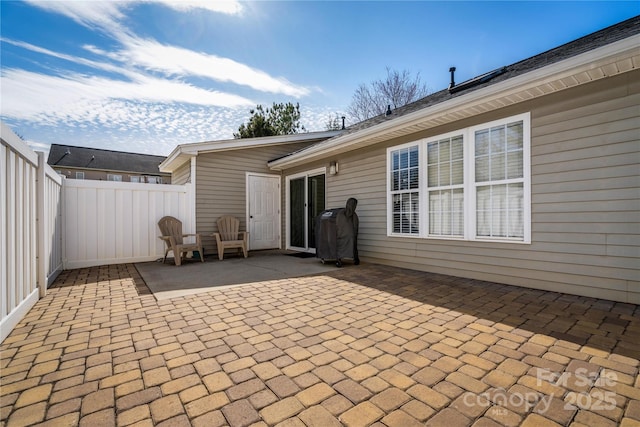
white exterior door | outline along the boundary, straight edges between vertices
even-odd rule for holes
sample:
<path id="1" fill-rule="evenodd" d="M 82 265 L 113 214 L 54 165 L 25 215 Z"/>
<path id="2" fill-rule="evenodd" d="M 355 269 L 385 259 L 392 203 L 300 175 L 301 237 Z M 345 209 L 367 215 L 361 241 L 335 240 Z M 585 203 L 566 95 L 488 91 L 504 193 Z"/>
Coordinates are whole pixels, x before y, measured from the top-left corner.
<path id="1" fill-rule="evenodd" d="M 248 214 L 249 246 L 250 250 L 254 250 L 280 248 L 280 176 L 253 174 L 247 173 L 248 188 L 247 207 Z"/>

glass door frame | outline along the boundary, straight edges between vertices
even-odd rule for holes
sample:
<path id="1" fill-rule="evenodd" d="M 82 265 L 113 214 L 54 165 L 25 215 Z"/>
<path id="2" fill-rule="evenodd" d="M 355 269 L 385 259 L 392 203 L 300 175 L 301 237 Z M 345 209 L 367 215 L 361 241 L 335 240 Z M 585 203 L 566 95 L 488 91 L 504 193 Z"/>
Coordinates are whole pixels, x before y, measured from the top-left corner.
<path id="1" fill-rule="evenodd" d="M 327 197 L 327 171 L 325 167 L 315 169 L 298 173 L 292 175 L 286 176 L 285 191 L 286 225 L 286 249 L 304 252 L 315 253 L 315 247 L 309 247 L 309 237 L 308 233 L 309 227 L 309 216 L 306 212 L 309 202 L 309 184 L 309 178 L 324 174 L 324 203 L 326 209 Z M 291 181 L 302 178 L 304 178 L 304 184 L 305 194 L 304 198 L 305 202 L 305 219 L 304 228 L 305 232 L 304 241 L 305 239 L 304 247 L 296 246 L 292 246 L 291 241 L 291 192 Z"/>

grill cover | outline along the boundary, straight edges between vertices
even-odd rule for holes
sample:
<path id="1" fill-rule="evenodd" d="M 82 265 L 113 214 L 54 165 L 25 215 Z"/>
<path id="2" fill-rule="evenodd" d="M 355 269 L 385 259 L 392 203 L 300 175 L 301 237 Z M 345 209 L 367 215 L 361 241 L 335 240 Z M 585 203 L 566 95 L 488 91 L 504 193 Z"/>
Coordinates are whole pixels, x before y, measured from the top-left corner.
<path id="1" fill-rule="evenodd" d="M 352 258 L 357 265 L 359 262 L 357 246 L 357 241 L 359 222 L 358 216 L 355 212 L 357 201 L 355 198 L 349 198 L 345 208 L 341 208 L 329 209 L 321 212 L 315 219 L 316 224 L 315 228 L 316 232 L 316 257 L 326 260 L 336 260 L 338 265 L 341 265 L 341 260 L 345 258 Z"/>

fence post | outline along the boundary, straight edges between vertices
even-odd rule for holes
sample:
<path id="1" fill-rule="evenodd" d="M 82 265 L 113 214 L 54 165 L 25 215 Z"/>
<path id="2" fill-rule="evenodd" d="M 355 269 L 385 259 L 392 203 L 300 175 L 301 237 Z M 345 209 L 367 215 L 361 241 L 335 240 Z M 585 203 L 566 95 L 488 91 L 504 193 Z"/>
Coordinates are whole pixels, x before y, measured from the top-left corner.
<path id="1" fill-rule="evenodd" d="M 38 158 L 36 186 L 36 212 L 37 234 L 37 283 L 39 290 L 39 298 L 46 296 L 47 284 L 47 268 L 46 264 L 47 254 L 46 247 L 45 228 L 46 220 L 45 216 L 46 208 L 46 197 L 45 193 L 46 179 L 44 152 L 37 152 Z"/>

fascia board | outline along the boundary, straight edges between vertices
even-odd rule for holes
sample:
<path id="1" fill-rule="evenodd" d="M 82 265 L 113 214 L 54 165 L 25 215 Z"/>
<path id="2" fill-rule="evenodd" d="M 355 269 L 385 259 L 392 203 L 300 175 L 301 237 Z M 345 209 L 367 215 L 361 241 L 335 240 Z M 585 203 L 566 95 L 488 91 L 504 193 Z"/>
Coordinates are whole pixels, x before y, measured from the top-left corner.
<path id="1" fill-rule="evenodd" d="M 454 112 L 462 107 L 469 108 L 475 103 L 488 102 L 559 80 L 571 75 L 605 65 L 622 57 L 631 57 L 640 55 L 640 35 L 635 35 L 620 41 L 592 50 L 509 79 L 497 84 L 488 86 L 454 98 L 436 105 L 422 109 L 354 133 L 336 137 L 327 141 L 315 145 L 292 155 L 269 163 L 269 167 L 274 170 L 281 170 L 314 160 L 326 155 L 349 151 L 350 147 L 367 139 L 372 136 L 378 136 L 382 133 L 389 133 L 399 128 L 408 127 L 434 117 L 441 116 Z"/>
<path id="2" fill-rule="evenodd" d="M 172 152 L 159 166 L 160 172 L 171 173 L 181 166 L 185 163 L 189 161 L 190 158 L 195 156 L 196 154 L 185 153 L 183 150 L 183 146 L 178 145 Z"/>

